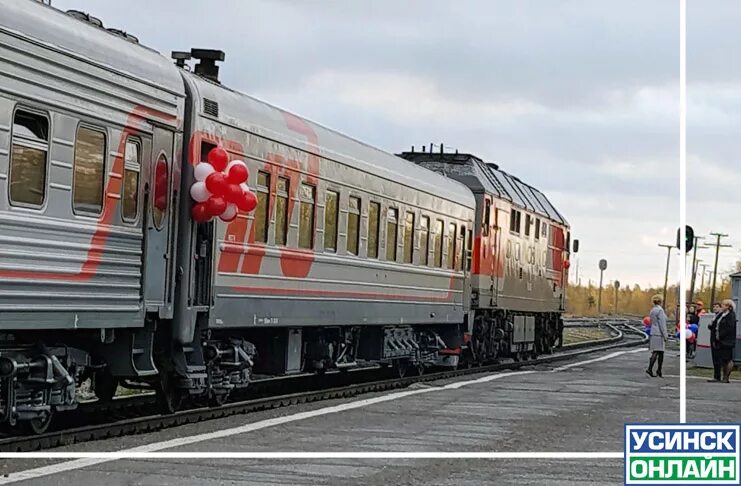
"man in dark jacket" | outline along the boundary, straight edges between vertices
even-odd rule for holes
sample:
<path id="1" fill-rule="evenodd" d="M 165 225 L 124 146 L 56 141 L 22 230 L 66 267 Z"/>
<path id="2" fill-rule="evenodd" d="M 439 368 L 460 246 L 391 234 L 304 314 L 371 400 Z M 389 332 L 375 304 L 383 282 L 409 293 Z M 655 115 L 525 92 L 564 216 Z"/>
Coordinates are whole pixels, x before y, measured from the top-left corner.
<path id="1" fill-rule="evenodd" d="M 714 366 L 718 371 L 722 372 L 722 380 L 718 373 L 714 378 L 725 383 L 729 383 L 729 378 L 734 366 L 733 355 L 736 338 L 736 316 L 734 310 L 734 304 L 732 300 L 727 299 L 722 302 L 722 311 L 718 314 L 709 327 L 711 331 L 711 344 L 714 360 Z M 717 359 L 718 366 L 715 365 Z"/>

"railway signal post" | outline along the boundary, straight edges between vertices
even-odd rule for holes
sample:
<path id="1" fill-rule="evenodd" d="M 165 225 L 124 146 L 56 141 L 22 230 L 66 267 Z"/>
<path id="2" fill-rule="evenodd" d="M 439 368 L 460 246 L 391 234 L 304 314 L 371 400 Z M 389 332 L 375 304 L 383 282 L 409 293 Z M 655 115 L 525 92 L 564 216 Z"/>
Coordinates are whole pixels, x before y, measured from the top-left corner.
<path id="1" fill-rule="evenodd" d="M 599 289 L 598 298 L 598 314 L 601 314 L 601 301 L 603 281 L 603 273 L 604 271 L 607 267 L 607 262 L 604 258 L 599 261 L 600 277 Z"/>
<path id="2" fill-rule="evenodd" d="M 617 315 L 618 313 L 618 294 L 620 286 L 620 283 L 617 279 L 614 283 L 615 294 L 614 295 L 614 314 Z"/>

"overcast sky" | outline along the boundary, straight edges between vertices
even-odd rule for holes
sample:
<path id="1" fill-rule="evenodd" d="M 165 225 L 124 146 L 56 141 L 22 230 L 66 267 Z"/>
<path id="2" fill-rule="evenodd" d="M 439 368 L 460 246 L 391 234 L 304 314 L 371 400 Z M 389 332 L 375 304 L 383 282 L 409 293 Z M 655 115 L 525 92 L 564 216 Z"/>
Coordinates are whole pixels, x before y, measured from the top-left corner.
<path id="1" fill-rule="evenodd" d="M 228 53 L 220 75 L 226 84 L 394 153 L 434 141 L 499 163 L 501 167 L 542 190 L 571 222 L 573 237 L 581 240 L 579 264 L 582 281 L 598 279 L 598 259 L 608 259 L 605 281 L 663 284 L 666 251 L 656 245 L 674 241 L 678 220 L 678 15 L 677 0 L 481 1 L 218 0 L 166 2 L 140 1 L 52 0 L 54 7 L 86 10 L 101 18 L 107 26 L 125 29 L 164 54 L 193 47 L 220 48 Z M 731 18 L 722 17 L 730 32 L 739 30 Z M 718 32 L 707 18 L 700 31 Z M 738 85 L 726 89 L 736 94 L 736 108 L 741 107 Z M 727 123 L 716 107 L 710 114 Z M 726 155 L 707 155 L 715 164 Z M 717 102 L 714 86 L 708 96 Z"/>
<path id="2" fill-rule="evenodd" d="M 727 272 L 741 256 L 741 220 L 739 216 L 741 207 L 741 192 L 739 188 L 741 177 L 741 65 L 739 57 L 741 42 L 741 2 L 734 0 L 717 0 L 705 5 L 694 0 L 688 5 L 688 176 L 688 223 L 702 236 L 712 231 L 730 235 L 721 242 L 731 244 L 732 248 L 721 250 L 718 269 Z M 713 265 L 714 250 L 704 249 L 697 255 L 707 263 Z"/>

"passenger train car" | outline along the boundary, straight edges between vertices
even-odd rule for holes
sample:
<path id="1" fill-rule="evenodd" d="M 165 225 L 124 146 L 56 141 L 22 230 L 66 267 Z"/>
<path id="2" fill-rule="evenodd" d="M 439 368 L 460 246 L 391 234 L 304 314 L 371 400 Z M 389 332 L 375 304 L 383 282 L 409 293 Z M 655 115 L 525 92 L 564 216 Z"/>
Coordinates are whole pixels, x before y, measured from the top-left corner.
<path id="1" fill-rule="evenodd" d="M 568 225 L 541 193 L 473 157 L 468 159 L 479 183 L 444 168 L 462 165 L 452 160 L 434 168 L 415 156 L 395 156 L 223 86 L 217 78 L 221 51 L 197 50 L 173 53 L 173 63 L 123 31 L 106 28 L 100 20 L 79 11 L 63 12 L 32 0 L 0 0 L 0 245 L 0 423 L 43 432 L 54 413 L 76 407 L 79 386 L 89 378 L 99 399 L 110 400 L 119 385 L 155 387 L 164 411 L 174 411 L 186 398 L 221 404 L 233 390 L 247 386 L 254 375 L 280 375 L 368 365 L 393 366 L 401 373 L 433 366 L 456 366 L 461 359 L 478 362 L 505 356 L 520 357 L 549 350 L 556 343 L 566 277 Z M 257 209 L 232 221 L 197 223 L 191 218 L 193 170 L 216 147 L 225 148 L 231 160 L 243 160 L 249 168 L 248 185 L 257 193 Z M 541 222 L 532 231 L 530 217 Z"/>

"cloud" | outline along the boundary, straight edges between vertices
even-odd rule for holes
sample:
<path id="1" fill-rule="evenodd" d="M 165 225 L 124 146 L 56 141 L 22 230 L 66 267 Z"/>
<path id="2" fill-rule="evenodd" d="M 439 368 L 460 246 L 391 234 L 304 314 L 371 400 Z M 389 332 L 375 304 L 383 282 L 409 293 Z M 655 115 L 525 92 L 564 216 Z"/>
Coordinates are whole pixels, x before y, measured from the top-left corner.
<path id="1" fill-rule="evenodd" d="M 228 53 L 221 71 L 224 83 L 394 153 L 432 142 L 480 155 L 544 191 L 572 223 L 573 235 L 583 240 L 583 276 L 595 279 L 598 258 L 610 260 L 609 274 L 626 283 L 663 282 L 664 252 L 654 244 L 671 239 L 678 222 L 678 39 L 679 11 L 675 0 L 521 0 L 462 0 L 359 1 L 327 0 L 248 0 L 180 1 L 176 10 L 170 2 L 97 2 L 93 0 L 55 0 L 56 7 L 89 9 L 108 25 L 124 28 L 163 53 L 195 47 L 221 48 Z M 704 95 L 693 100 L 692 108 L 724 131 L 732 128 L 714 84 Z M 710 21 L 690 39 L 713 29 Z M 732 93 L 737 80 L 730 79 L 725 89 Z M 711 160 L 722 160 L 720 152 Z"/>

